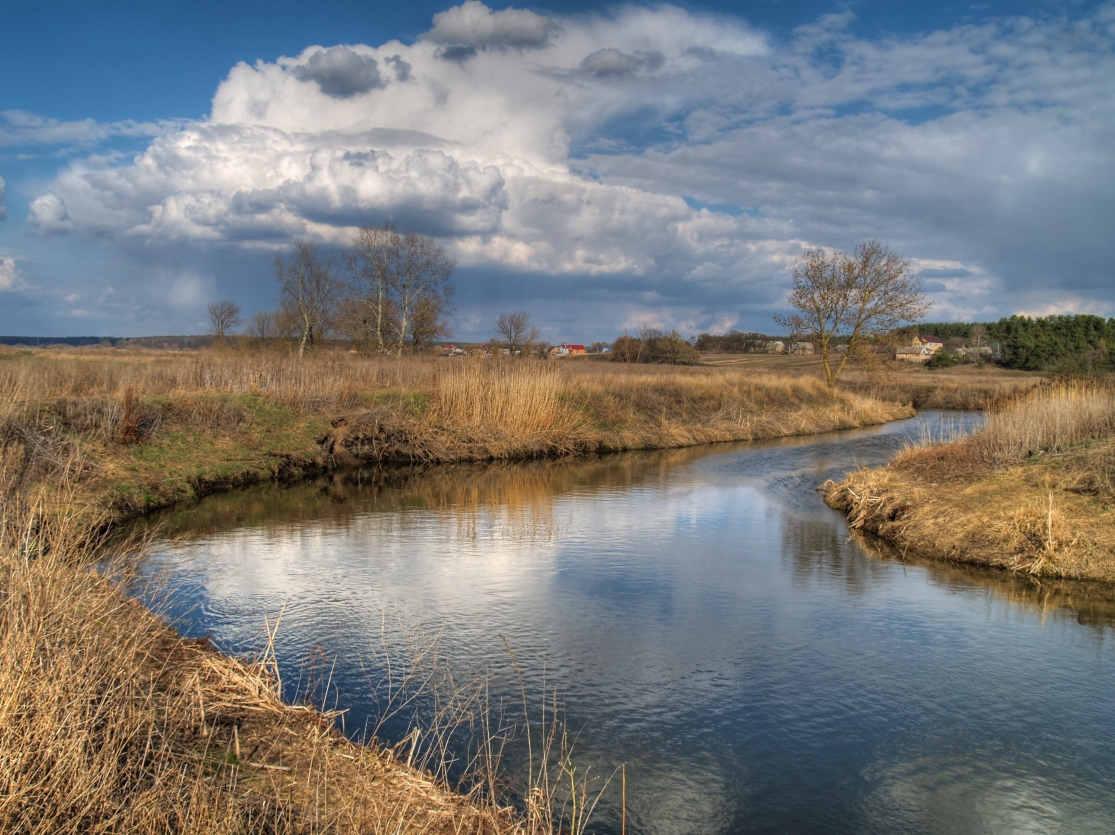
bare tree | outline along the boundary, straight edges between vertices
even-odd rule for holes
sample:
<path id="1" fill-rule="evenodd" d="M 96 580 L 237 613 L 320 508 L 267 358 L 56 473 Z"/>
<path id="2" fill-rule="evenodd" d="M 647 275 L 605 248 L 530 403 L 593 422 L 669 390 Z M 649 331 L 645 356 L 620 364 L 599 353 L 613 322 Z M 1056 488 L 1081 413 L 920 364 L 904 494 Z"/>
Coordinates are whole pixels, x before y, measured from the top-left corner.
<path id="1" fill-rule="evenodd" d="M 242 324 L 241 307 L 229 299 L 208 303 L 208 316 L 210 323 L 210 333 L 218 343 L 223 342 L 228 335 Z"/>
<path id="2" fill-rule="evenodd" d="M 441 293 L 422 295 L 416 304 L 410 320 L 410 340 L 415 351 L 420 351 L 428 347 L 437 340 L 446 338 L 451 335 L 447 316 L 453 306 L 451 302 L 452 286 L 446 286 Z"/>
<path id="3" fill-rule="evenodd" d="M 873 339 L 892 330 L 905 322 L 917 322 L 931 308 L 918 279 L 910 276 L 907 261 L 875 239 L 857 245 L 851 253 L 808 250 L 793 272 L 793 286 L 788 301 L 797 312 L 791 315 L 774 317 L 776 322 L 793 333 L 809 333 L 821 357 L 827 384 L 832 386 L 850 357 L 861 354 Z M 848 347 L 834 368 L 831 359 L 832 339 L 837 336 L 848 336 Z"/>
<path id="4" fill-rule="evenodd" d="M 496 320 L 495 333 L 498 339 L 506 345 L 513 357 L 519 355 L 526 356 L 530 354 L 534 345 L 539 341 L 540 329 L 532 323 L 530 315 L 525 311 L 508 312 L 500 313 Z"/>
<path id="5" fill-rule="evenodd" d="M 450 279 L 455 263 L 431 237 L 409 231 L 401 236 L 398 258 L 395 267 L 395 301 L 397 314 L 396 347 L 396 356 L 401 356 L 407 336 L 412 336 L 415 320 L 420 318 L 424 306 L 439 302 L 446 307 L 451 293 Z"/>
<path id="6" fill-rule="evenodd" d="M 416 350 L 449 333 L 446 315 L 452 310 L 450 277 L 455 264 L 432 238 L 413 232 L 399 233 L 391 223 L 378 227 L 367 226 L 359 230 L 355 244 L 344 254 L 352 292 L 350 302 L 346 305 L 347 331 L 359 331 L 367 351 L 401 355 L 408 338 Z"/>
<path id="7" fill-rule="evenodd" d="M 246 333 L 253 343 L 262 348 L 277 335 L 274 313 L 264 310 L 257 310 L 248 318 L 246 326 Z"/>
<path id="8" fill-rule="evenodd" d="M 308 240 L 298 240 L 288 253 L 274 256 L 274 270 L 281 287 L 281 306 L 296 326 L 299 338 L 299 357 L 301 357 L 328 333 L 339 293 L 340 286 L 333 269 L 332 259 L 320 257 L 315 244 Z"/>
<path id="9" fill-rule="evenodd" d="M 354 245 L 345 252 L 344 258 L 353 291 L 351 302 L 347 307 L 348 330 L 356 330 L 361 336 L 358 346 L 362 351 L 372 351 L 382 354 L 387 352 L 392 335 L 398 331 L 394 294 L 396 283 L 396 267 L 399 259 L 401 239 L 393 224 L 386 223 L 380 227 L 365 226 L 359 230 Z"/>
<path id="10" fill-rule="evenodd" d="M 987 346 L 989 342 L 988 332 L 985 326 L 981 324 L 975 324 L 969 329 L 968 342 L 969 347 L 978 349 Z"/>

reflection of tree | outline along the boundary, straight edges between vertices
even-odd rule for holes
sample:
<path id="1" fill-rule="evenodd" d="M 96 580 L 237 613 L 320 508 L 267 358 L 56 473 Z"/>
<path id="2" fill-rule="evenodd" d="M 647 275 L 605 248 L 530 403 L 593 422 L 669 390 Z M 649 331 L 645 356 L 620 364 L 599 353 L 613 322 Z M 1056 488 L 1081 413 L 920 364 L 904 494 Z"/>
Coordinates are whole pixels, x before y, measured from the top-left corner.
<path id="1" fill-rule="evenodd" d="M 861 593 L 869 590 L 879 568 L 877 564 L 865 559 L 861 551 L 849 540 L 847 527 L 839 519 L 798 517 L 786 514 L 782 528 L 782 559 L 792 567 L 792 576 L 796 585 L 803 585 L 820 580 L 837 580 L 843 582 L 849 591 Z"/>

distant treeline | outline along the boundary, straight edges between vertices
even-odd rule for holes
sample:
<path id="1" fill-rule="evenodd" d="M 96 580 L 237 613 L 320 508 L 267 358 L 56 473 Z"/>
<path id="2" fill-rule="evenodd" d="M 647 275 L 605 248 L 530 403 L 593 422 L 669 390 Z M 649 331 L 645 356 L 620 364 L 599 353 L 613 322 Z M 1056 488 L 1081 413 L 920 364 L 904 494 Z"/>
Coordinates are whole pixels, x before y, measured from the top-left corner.
<path id="1" fill-rule="evenodd" d="M 1026 370 L 1050 370 L 1068 373 L 1084 373 L 1112 368 L 1111 350 L 1115 348 L 1115 319 L 1083 314 L 1068 314 L 1034 318 L 1017 315 L 987 323 L 922 323 L 916 328 L 920 333 L 935 335 L 944 340 L 952 338 L 971 339 L 973 332 L 990 342 L 1001 344 L 1001 363 L 1008 367 Z"/>
<path id="2" fill-rule="evenodd" d="M 764 352 L 768 343 L 777 339 L 785 341 L 786 337 L 771 336 L 755 332 L 741 332 L 737 330 L 732 330 L 725 334 L 717 335 L 703 333 L 696 339 L 695 346 L 698 351 L 704 353 L 741 353 Z"/>
<path id="3" fill-rule="evenodd" d="M 73 346 L 80 346 L 100 344 L 107 340 L 114 344 L 120 337 L 90 336 L 58 337 L 34 336 L 0 336 L 0 344 L 12 346 L 17 345 L 37 346 L 51 344 L 63 344 Z"/>
<path id="4" fill-rule="evenodd" d="M 39 347 L 45 347 L 53 345 L 63 345 L 77 347 L 95 345 L 107 347 L 138 347 L 160 349 L 186 349 L 204 348 L 212 342 L 212 337 L 204 335 L 168 335 L 125 338 L 113 336 L 75 336 L 65 337 L 43 336 L 0 336 L 0 345 Z"/>

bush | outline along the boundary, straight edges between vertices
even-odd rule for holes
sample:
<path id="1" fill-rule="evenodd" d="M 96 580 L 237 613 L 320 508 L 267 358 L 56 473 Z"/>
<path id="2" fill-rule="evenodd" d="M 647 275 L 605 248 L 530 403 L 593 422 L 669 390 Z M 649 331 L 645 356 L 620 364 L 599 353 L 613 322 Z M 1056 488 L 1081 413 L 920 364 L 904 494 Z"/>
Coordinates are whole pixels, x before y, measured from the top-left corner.
<path id="1" fill-rule="evenodd" d="M 613 343 L 612 356 L 613 361 L 629 363 L 649 363 L 693 365 L 700 363 L 700 353 L 675 330 L 667 333 L 656 330 L 646 330 L 641 338 L 624 334 Z"/>
<path id="2" fill-rule="evenodd" d="M 962 355 L 944 350 L 940 350 L 931 357 L 927 364 L 928 368 L 947 368 L 956 366 L 962 364 L 965 360 Z"/>

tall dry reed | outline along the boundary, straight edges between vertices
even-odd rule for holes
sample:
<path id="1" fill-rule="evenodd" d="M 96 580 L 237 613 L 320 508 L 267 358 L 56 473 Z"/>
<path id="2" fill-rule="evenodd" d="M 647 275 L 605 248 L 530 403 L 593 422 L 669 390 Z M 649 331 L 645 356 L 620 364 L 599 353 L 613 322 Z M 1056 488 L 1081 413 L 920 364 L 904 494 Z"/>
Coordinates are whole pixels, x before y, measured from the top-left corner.
<path id="1" fill-rule="evenodd" d="M 537 360 L 493 361 L 472 359 L 442 364 L 436 371 L 436 419 L 444 425 L 475 429 L 480 428 L 545 434 L 560 431 L 575 432 L 580 422 L 578 413 L 568 403 L 566 381 L 557 363 Z"/>
<path id="2" fill-rule="evenodd" d="M 1115 386 L 1098 381 L 1071 380 L 1063 381 L 1019 395 L 988 415 L 984 429 L 972 440 L 983 454 L 995 460 L 1022 459 L 1038 453 L 1058 453 L 1082 442 L 1115 435 Z"/>

